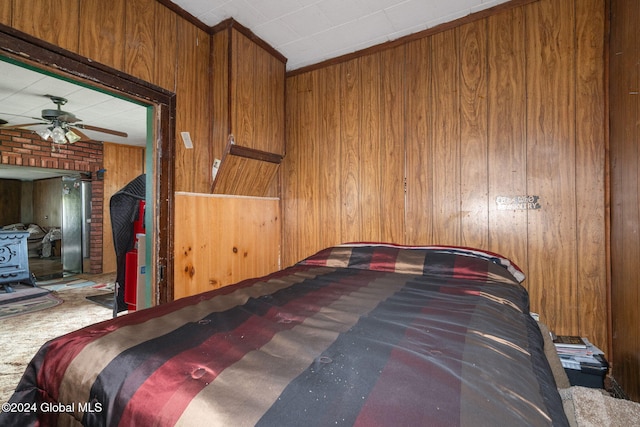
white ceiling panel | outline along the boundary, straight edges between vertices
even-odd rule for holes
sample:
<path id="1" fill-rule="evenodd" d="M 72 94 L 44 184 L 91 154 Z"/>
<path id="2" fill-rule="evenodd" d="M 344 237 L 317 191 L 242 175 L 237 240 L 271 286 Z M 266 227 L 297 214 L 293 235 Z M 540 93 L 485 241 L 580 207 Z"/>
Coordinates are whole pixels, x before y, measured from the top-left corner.
<path id="1" fill-rule="evenodd" d="M 226 19 L 232 18 L 248 28 L 287 58 L 287 69 L 292 70 L 350 53 L 426 29 L 508 1 L 504 0 L 305 0 L 218 0 L 214 1 L 198 0 L 173 0 L 173 2 L 208 26 L 213 26 Z"/>
<path id="2" fill-rule="evenodd" d="M 9 122 L 4 127 L 16 125 L 44 122 L 41 118 L 43 109 L 58 109 L 47 95 L 59 96 L 67 99 L 67 103 L 61 106 L 62 110 L 73 114 L 80 119 L 78 123 L 127 133 L 128 137 L 121 137 L 105 133 L 86 130 L 80 130 L 95 141 L 117 143 L 138 146 L 146 146 L 147 132 L 146 107 L 111 95 L 101 91 L 95 90 L 30 69 L 22 67 L 13 63 L 0 60 L 0 75 L 4 77 L 0 82 L 0 119 Z M 31 126 L 27 128 L 35 131 L 47 127 L 46 124 L 41 126 Z"/>

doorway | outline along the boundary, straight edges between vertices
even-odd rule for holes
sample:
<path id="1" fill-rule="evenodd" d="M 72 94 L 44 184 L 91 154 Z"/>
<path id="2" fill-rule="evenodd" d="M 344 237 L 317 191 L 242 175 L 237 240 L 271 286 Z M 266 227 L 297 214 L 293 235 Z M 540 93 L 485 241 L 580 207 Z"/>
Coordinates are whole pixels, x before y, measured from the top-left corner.
<path id="1" fill-rule="evenodd" d="M 109 202 L 111 196 L 130 181 L 145 172 L 146 152 L 153 153 L 147 146 L 150 139 L 147 106 L 35 68 L 25 66 L 17 61 L 0 57 L 0 75 L 5 77 L 0 89 L 0 127 L 3 160 L 0 169 L 0 190 L 6 181 L 19 179 L 21 190 L 15 201 L 5 201 L 0 219 L 0 227 L 10 227 L 14 231 L 28 231 L 30 267 L 37 281 L 83 273 L 92 274 L 116 272 L 116 266 L 110 221 Z M 61 142 L 50 136 L 57 128 L 79 139 L 62 138 Z M 21 208 L 6 210 L 7 204 L 18 204 Z M 58 108 L 51 110 L 53 103 Z"/>
<path id="2" fill-rule="evenodd" d="M 173 237 L 171 231 L 173 227 L 173 159 L 175 131 L 175 94 L 88 60 L 0 24 L 0 54 L 13 60 L 44 71 L 123 97 L 127 97 L 147 106 L 148 114 L 147 118 L 153 130 L 148 140 L 147 169 L 153 173 L 147 173 L 147 207 L 145 221 L 152 238 L 147 238 L 147 265 L 154 266 L 147 271 L 147 288 L 155 290 L 155 303 L 164 303 L 173 299 L 173 289 L 170 280 L 173 276 L 172 258 L 173 246 Z"/>

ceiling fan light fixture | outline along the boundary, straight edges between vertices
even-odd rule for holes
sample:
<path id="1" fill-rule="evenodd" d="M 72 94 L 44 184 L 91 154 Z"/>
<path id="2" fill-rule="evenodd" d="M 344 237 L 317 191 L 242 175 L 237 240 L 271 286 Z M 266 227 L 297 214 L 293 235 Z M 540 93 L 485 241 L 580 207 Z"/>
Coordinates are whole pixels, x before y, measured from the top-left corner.
<path id="1" fill-rule="evenodd" d="M 47 140 L 52 134 L 51 130 L 48 127 L 47 129 L 41 130 L 36 131 L 36 132 L 43 140 Z"/>
<path id="2" fill-rule="evenodd" d="M 73 144 L 81 139 L 81 137 L 72 131 L 70 129 L 69 131 L 65 133 L 65 135 L 69 143 Z"/>
<path id="3" fill-rule="evenodd" d="M 64 130 L 60 127 L 56 125 L 51 132 L 51 137 L 54 143 L 61 144 L 65 144 L 67 141 Z"/>

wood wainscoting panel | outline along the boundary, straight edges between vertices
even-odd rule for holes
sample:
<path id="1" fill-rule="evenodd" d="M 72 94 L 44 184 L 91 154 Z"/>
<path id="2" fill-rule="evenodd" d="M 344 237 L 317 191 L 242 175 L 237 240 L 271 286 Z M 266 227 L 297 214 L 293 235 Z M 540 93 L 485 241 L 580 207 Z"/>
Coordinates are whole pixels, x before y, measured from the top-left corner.
<path id="1" fill-rule="evenodd" d="M 279 199 L 187 193 L 177 192 L 175 198 L 176 215 L 175 240 L 175 274 L 174 295 L 175 299 L 223 287 L 249 278 L 262 276 L 278 270 L 280 266 L 280 242 L 281 232 L 279 208 Z"/>

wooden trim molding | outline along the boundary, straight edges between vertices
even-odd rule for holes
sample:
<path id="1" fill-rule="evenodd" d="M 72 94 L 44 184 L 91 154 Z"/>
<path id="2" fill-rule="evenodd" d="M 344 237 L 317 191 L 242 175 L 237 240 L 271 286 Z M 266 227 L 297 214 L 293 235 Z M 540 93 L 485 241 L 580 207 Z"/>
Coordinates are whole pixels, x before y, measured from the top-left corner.
<path id="1" fill-rule="evenodd" d="M 271 55 L 280 61 L 286 64 L 287 58 L 258 36 L 249 29 L 241 24 L 233 18 L 229 18 L 210 28 L 210 34 L 214 34 L 221 31 L 235 29 L 241 33 L 253 42 L 265 50 Z"/>
<path id="2" fill-rule="evenodd" d="M 186 20 L 205 32 L 210 33 L 211 27 L 205 24 L 193 15 L 171 1 L 169 0 L 156 0 L 156 1 Z"/>
<path id="3" fill-rule="evenodd" d="M 267 152 L 255 149 L 236 145 L 231 145 L 228 151 L 228 154 L 256 160 L 263 161 L 276 164 L 280 164 L 284 156 L 278 154 L 272 153 Z"/>

